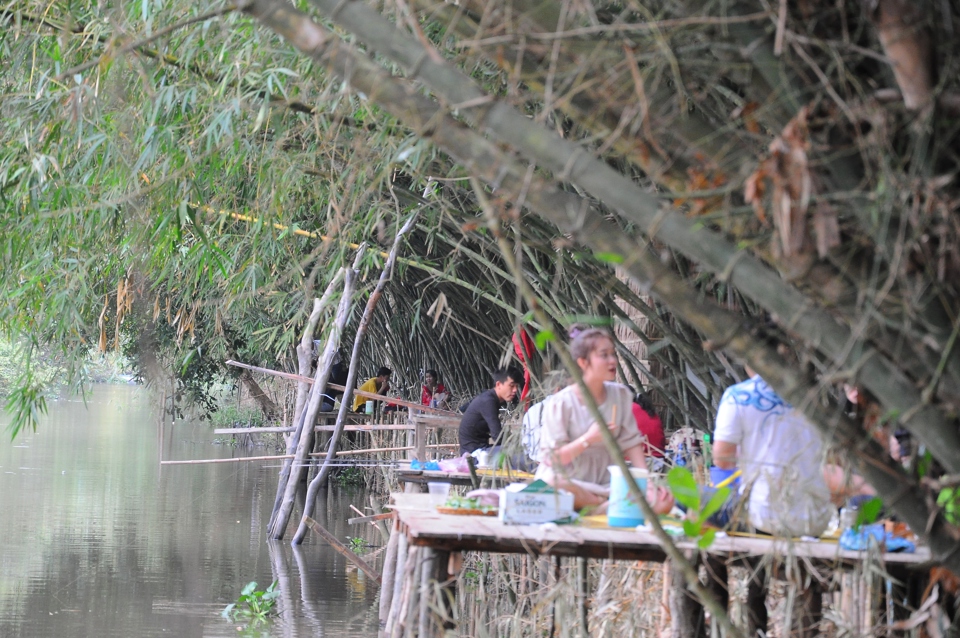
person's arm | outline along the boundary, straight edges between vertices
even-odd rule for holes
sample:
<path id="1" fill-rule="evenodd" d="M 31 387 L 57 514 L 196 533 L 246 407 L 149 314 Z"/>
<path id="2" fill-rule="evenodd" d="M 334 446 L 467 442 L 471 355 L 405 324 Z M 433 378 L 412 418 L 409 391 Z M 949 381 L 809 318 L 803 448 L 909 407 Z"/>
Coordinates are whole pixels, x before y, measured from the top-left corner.
<path id="1" fill-rule="evenodd" d="M 737 467 L 738 445 L 727 441 L 715 441 L 712 448 L 713 461 L 715 466 L 722 469 L 727 470 L 733 469 Z"/>
<path id="2" fill-rule="evenodd" d="M 726 470 L 736 469 L 738 461 L 738 446 L 744 435 L 736 401 L 728 394 L 732 391 L 728 389 L 724 394 L 718 408 L 713 436 L 714 441 L 712 450 L 714 466 Z"/>
<path id="3" fill-rule="evenodd" d="M 481 414 L 487 425 L 490 434 L 490 438 L 496 443 L 500 437 L 502 426 L 499 415 L 499 404 L 495 394 L 491 399 L 486 401 L 482 407 Z"/>
<path id="4" fill-rule="evenodd" d="M 643 443 L 632 447 L 623 451 L 624 457 L 635 468 L 647 468 Z"/>

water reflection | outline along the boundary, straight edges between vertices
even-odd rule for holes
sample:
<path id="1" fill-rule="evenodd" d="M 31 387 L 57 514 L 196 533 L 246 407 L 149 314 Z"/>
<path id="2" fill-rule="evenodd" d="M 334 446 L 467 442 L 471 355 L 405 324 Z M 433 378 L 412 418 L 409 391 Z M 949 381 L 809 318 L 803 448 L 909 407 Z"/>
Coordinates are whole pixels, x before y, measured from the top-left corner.
<path id="1" fill-rule="evenodd" d="M 264 588 L 276 579 L 282 587 L 282 616 L 267 627 L 242 634 L 270 636 L 367 636 L 376 633 L 375 585 L 368 586 L 361 575 L 346 570 L 345 559 L 312 538 L 298 551 L 286 543 L 268 543 L 263 532 L 276 489 L 277 467 L 258 462 L 203 465 L 167 466 L 159 471 L 160 438 L 157 420 L 144 393 L 135 387 L 106 386 L 98 388 L 85 406 L 81 400 L 55 402 L 37 432 L 22 433 L 14 443 L 0 444 L 0 636 L 237 636 L 237 626 L 220 618 L 219 612 L 252 579 Z M 208 424 L 181 423 L 163 428 L 163 454 L 166 459 L 209 458 L 264 454 L 262 449 L 245 451 L 211 444 L 213 437 Z M 374 545 L 382 542 L 373 527 L 348 528 L 350 502 L 362 508 L 363 494 L 335 490 L 318 506 L 318 520 L 339 538 L 362 536 Z"/>

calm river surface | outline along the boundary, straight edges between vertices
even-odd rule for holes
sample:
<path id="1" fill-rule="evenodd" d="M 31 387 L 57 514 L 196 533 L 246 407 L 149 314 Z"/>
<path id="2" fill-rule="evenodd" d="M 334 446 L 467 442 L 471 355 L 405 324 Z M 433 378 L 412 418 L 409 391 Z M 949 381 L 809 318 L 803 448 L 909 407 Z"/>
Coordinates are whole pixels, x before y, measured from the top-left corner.
<path id="1" fill-rule="evenodd" d="M 134 386 L 98 386 L 85 406 L 81 400 L 53 402 L 37 432 L 22 433 L 11 443 L 1 423 L 0 427 L 0 637 L 277 636 L 370 636 L 376 634 L 376 586 L 355 571 L 347 571 L 344 559 L 327 546 L 309 539 L 300 549 L 266 540 L 264 530 L 277 488 L 277 463 L 268 461 L 159 467 L 158 420 L 145 391 Z M 179 422 L 164 429 L 164 460 L 265 455 L 263 448 L 247 450 L 214 444 L 210 424 Z M 281 582 L 281 615 L 269 625 L 238 631 L 238 624 L 219 617 L 224 605 L 234 601 L 245 584 L 255 579 L 263 590 L 274 580 Z M 318 504 L 316 518 L 340 539 L 362 535 L 373 545 L 382 541 L 371 526 L 346 526 L 350 503 L 363 507 L 362 493 L 337 490 Z"/>

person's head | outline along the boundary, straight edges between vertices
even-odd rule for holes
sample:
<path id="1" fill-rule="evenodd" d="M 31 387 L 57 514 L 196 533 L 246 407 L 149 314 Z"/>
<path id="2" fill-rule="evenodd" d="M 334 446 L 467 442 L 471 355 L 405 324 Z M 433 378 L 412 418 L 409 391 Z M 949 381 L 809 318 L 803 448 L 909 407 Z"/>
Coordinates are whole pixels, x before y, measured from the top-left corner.
<path id="1" fill-rule="evenodd" d="M 646 393 L 641 392 L 636 394 L 633 401 L 639 406 L 652 418 L 656 416 L 656 412 L 653 404 L 649 397 Z"/>
<path id="2" fill-rule="evenodd" d="M 616 379 L 618 361 L 615 347 L 611 338 L 605 331 L 594 328 L 590 328 L 579 333 L 572 341 L 570 345 L 570 353 L 577 362 L 586 381 L 595 380 L 612 381 Z"/>
<path id="3" fill-rule="evenodd" d="M 377 379 L 381 381 L 385 381 L 389 380 L 392 374 L 392 370 L 386 367 L 380 367 L 377 372 Z"/>
<path id="4" fill-rule="evenodd" d="M 494 390 L 498 398 L 503 402 L 509 402 L 513 400 L 517 393 L 518 385 L 510 369 L 502 368 L 495 371 L 492 375 L 494 383 Z"/>
<path id="5" fill-rule="evenodd" d="M 424 374 L 424 385 L 425 385 L 432 390 L 436 388 L 440 382 L 440 376 L 437 370 L 433 369 L 427 369 Z"/>
<path id="6" fill-rule="evenodd" d="M 567 331 L 568 338 L 572 341 L 582 333 L 593 328 L 589 324 L 583 323 L 578 322 L 570 325 Z"/>

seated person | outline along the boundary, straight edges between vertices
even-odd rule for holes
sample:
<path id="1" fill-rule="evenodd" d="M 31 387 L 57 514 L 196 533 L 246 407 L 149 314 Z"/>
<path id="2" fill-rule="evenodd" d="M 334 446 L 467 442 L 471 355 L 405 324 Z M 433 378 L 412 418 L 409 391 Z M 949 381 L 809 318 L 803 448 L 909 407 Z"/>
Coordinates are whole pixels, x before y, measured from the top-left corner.
<path id="1" fill-rule="evenodd" d="M 425 371 L 421 397 L 421 404 L 427 406 L 435 407 L 443 409 L 449 409 L 448 402 L 448 394 L 444 385 L 440 380 L 440 375 L 435 369 L 429 369 Z"/>
<path id="2" fill-rule="evenodd" d="M 750 492 L 744 507 L 744 521 L 756 530 L 780 536 L 818 536 L 826 530 L 835 508 L 852 495 L 873 493 L 872 488 L 861 480 L 849 481 L 837 466 L 824 464 L 823 444 L 815 427 L 797 410 L 783 400 L 764 380 L 747 367 L 750 379 L 727 388 L 721 399 L 717 414 L 713 451 L 715 465 L 723 469 L 739 468 L 742 473 L 738 494 L 731 498 L 714 522 L 724 527 L 737 506 L 740 495 Z"/>
<path id="3" fill-rule="evenodd" d="M 531 405 L 523 416 L 521 432 L 521 439 L 525 455 L 535 463 L 540 463 L 540 448 L 541 432 L 543 421 L 544 407 L 555 393 L 569 384 L 569 377 L 565 372 L 559 371 L 549 372 L 544 384 L 547 396 L 543 400 Z"/>
<path id="4" fill-rule="evenodd" d="M 646 394 L 638 392 L 633 399 L 632 412 L 637 424 L 638 429 L 645 439 L 644 446 L 645 455 L 649 458 L 663 459 L 666 445 L 664 430 L 661 419 L 656 413 L 652 402 Z"/>
<path id="5" fill-rule="evenodd" d="M 499 410 L 515 397 L 517 390 L 517 384 L 507 369 L 500 369 L 493 373 L 494 388 L 483 392 L 472 399 L 465 410 L 459 426 L 460 454 L 473 454 L 479 450 L 494 452 L 500 447 L 503 430 Z"/>
<path id="6" fill-rule="evenodd" d="M 359 391 L 384 395 L 390 390 L 390 378 L 392 374 L 392 370 L 386 367 L 380 367 L 376 376 L 369 379 L 362 384 L 358 389 Z M 353 410 L 356 412 L 362 412 L 368 399 L 359 395 L 354 395 Z"/>
<path id="7" fill-rule="evenodd" d="M 348 369 L 344 362 L 342 351 L 338 350 L 334 357 L 334 361 L 329 375 L 328 382 L 342 386 L 346 383 L 348 375 Z M 325 386 L 321 400 L 320 412 L 332 412 L 337 398 L 343 395 L 343 391 L 335 390 Z"/>
<path id="8" fill-rule="evenodd" d="M 608 501 L 610 477 L 607 467 L 614 462 L 603 441 L 600 428 L 581 396 L 579 387 L 574 383 L 558 392 L 545 404 L 541 440 L 541 462 L 535 476 L 555 487 L 564 489 L 574 494 L 574 507 L 578 509 L 588 506 L 597 507 L 599 512 L 605 510 Z M 613 341 L 604 331 L 591 328 L 578 332 L 570 344 L 570 351 L 580 368 L 583 380 L 599 407 L 626 460 L 635 467 L 646 468 L 642 436 L 637 427 L 631 408 L 633 393 L 628 387 L 614 383 L 617 373 L 617 356 Z M 665 488 L 656 486 L 650 480 L 646 497 L 656 513 L 668 513 L 674 505 L 673 497 Z"/>

